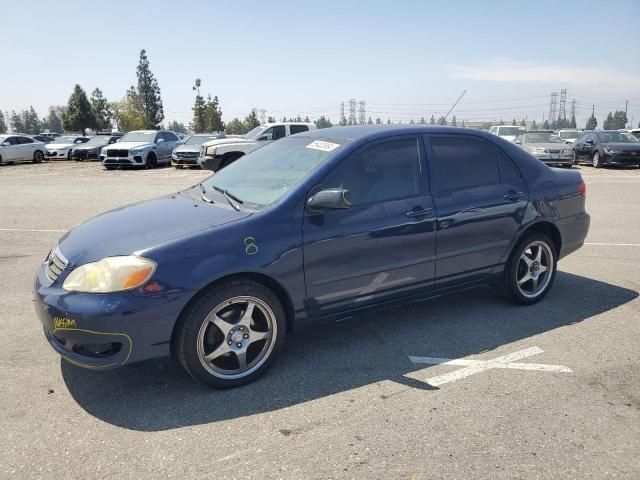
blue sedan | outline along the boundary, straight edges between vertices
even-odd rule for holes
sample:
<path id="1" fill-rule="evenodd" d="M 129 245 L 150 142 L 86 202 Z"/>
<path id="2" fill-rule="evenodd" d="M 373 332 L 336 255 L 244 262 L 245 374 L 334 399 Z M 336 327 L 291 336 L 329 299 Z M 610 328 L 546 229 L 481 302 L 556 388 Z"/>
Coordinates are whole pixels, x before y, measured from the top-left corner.
<path id="1" fill-rule="evenodd" d="M 265 372 L 280 352 L 289 331 L 340 319 L 372 308 L 427 298 L 491 282 L 513 302 L 530 305 L 542 299 L 551 289 L 559 260 L 582 246 L 589 227 L 589 216 L 585 211 L 585 184 L 576 170 L 552 170 L 512 143 L 479 131 L 442 127 L 402 126 L 359 126 L 318 130 L 287 137 L 255 151 L 198 184 L 181 192 L 110 211 L 89 220 L 66 233 L 44 261 L 35 279 L 36 310 L 50 345 L 67 361 L 86 368 L 105 369 L 172 354 L 194 378 L 212 387 L 227 388 L 249 383 Z"/>

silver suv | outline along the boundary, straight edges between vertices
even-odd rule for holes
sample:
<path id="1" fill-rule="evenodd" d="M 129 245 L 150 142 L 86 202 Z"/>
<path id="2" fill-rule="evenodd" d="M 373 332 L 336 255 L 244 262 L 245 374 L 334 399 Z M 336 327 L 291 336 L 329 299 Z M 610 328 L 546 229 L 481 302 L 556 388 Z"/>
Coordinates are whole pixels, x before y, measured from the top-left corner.
<path id="1" fill-rule="evenodd" d="M 126 133 L 118 142 L 103 148 L 100 154 L 100 158 L 107 171 L 119 167 L 135 167 L 154 168 L 161 164 L 171 164 L 171 154 L 180 140 L 173 131 L 140 130 Z"/>

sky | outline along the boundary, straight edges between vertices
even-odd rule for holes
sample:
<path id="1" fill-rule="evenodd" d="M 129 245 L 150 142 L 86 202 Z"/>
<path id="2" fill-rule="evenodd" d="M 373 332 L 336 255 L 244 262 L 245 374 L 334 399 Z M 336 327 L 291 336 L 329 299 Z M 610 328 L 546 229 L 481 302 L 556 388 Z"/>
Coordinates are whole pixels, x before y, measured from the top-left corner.
<path id="1" fill-rule="evenodd" d="M 97 7 L 90 2 L 29 0 L 28 4 L 14 1 L 1 5 L 3 45 L 0 66 L 0 110 L 21 110 L 31 105 L 43 116 L 50 105 L 64 105 L 77 82 L 89 93 L 98 86 L 109 100 L 121 99 L 130 85 L 136 84 L 136 68 L 141 48 L 145 48 L 162 93 L 166 121 L 177 120 L 187 124 L 192 117 L 194 79 L 202 79 L 201 92 L 219 96 L 224 120 L 245 116 L 253 108 L 264 109 L 271 117 L 328 115 L 334 123 L 339 120 L 340 102 L 353 98 L 366 103 L 367 117 L 406 121 L 443 115 L 465 89 L 466 93 L 453 111 L 458 120 L 535 119 L 539 122 L 548 117 L 550 92 L 567 89 L 567 114 L 574 99 L 579 127 L 594 109 L 600 127 L 608 111 L 625 108 L 625 100 L 629 100 L 628 115 L 636 127 L 640 118 L 640 0 L 597 2 L 575 1 L 487 1 L 376 1 L 325 0 L 318 2 L 284 1 L 108 1 Z"/>

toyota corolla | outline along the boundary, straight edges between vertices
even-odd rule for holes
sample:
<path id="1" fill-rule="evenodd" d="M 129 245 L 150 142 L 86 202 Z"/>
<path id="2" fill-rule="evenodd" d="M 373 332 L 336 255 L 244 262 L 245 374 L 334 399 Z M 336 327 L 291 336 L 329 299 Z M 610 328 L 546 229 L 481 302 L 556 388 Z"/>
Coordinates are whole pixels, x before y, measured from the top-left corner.
<path id="1" fill-rule="evenodd" d="M 585 208 L 585 185 L 578 170 L 553 170 L 511 142 L 479 131 L 441 127 L 397 126 L 360 126 L 315 130 L 285 138 L 246 155 L 205 181 L 181 192 L 110 211 L 89 220 L 65 234 L 44 261 L 35 279 L 36 311 L 50 345 L 66 360 L 86 368 L 105 369 L 172 354 L 194 378 L 212 387 L 229 388 L 252 381 L 267 370 L 283 346 L 287 332 L 388 305 L 418 300 L 489 283 L 498 287 L 510 301 L 526 305 L 540 301 L 551 290 L 559 260 L 582 246 L 590 223 Z"/>

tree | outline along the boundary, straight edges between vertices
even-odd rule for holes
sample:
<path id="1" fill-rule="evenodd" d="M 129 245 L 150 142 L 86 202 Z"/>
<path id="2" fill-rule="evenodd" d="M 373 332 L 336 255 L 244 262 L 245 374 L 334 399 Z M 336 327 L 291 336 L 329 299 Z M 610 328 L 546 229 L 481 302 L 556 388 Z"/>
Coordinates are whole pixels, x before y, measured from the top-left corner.
<path id="1" fill-rule="evenodd" d="M 136 93 L 139 98 L 138 102 L 142 110 L 145 124 L 145 128 L 157 128 L 164 118 L 163 106 L 161 98 L 161 92 L 156 79 L 150 69 L 149 62 L 144 49 L 142 49 L 140 53 L 139 63 L 137 69 L 138 84 Z"/>
<path id="2" fill-rule="evenodd" d="M 257 112 L 255 108 L 251 110 L 250 114 L 246 116 L 244 121 L 245 127 L 245 133 L 260 125 L 260 123 L 257 117 Z"/>
<path id="3" fill-rule="evenodd" d="M 535 120 L 533 120 L 531 125 L 531 129 L 534 130 L 536 130 L 538 128 L 537 124 Z"/>
<path id="4" fill-rule="evenodd" d="M 168 130 L 178 133 L 186 134 L 187 130 L 184 124 L 175 120 L 173 121 L 168 122 L 167 127 Z"/>
<path id="5" fill-rule="evenodd" d="M 95 128 L 98 130 L 109 130 L 111 127 L 111 122 L 112 114 L 109 107 L 109 103 L 99 88 L 95 88 L 93 91 L 90 99 L 92 112 L 95 118 Z"/>
<path id="6" fill-rule="evenodd" d="M 96 120 L 89 101 L 84 90 L 76 83 L 73 92 L 69 98 L 67 108 L 62 119 L 64 129 L 68 131 L 79 131 L 84 135 L 86 128 L 96 128 Z"/>
<path id="7" fill-rule="evenodd" d="M 445 126 L 447 125 L 447 121 L 445 117 L 443 116 L 441 116 L 438 120 L 437 124 L 440 125 Z"/>
<path id="8" fill-rule="evenodd" d="M 49 115 L 43 121 L 43 128 L 49 130 L 49 132 L 62 133 L 64 129 L 63 125 L 62 118 L 66 109 L 62 106 L 49 106 Z"/>
<path id="9" fill-rule="evenodd" d="M 375 121 L 375 124 L 380 125 L 383 123 L 381 118 L 379 117 L 377 117 Z"/>
<path id="10" fill-rule="evenodd" d="M 24 133 L 25 128 L 22 116 L 17 113 L 14 111 L 12 111 L 10 119 L 10 122 L 12 133 Z"/>
<path id="11" fill-rule="evenodd" d="M 435 119 L 433 115 L 432 114 L 429 122 L 430 125 L 435 125 L 436 121 L 435 123 Z"/>
<path id="12" fill-rule="evenodd" d="M 451 126 L 456 127 L 457 125 L 457 119 L 455 115 L 453 115 L 451 122 Z"/>
<path id="13" fill-rule="evenodd" d="M 198 77 L 191 89 L 197 92 L 195 97 L 194 106 L 192 107 L 193 113 L 193 119 L 191 125 L 192 130 L 196 133 L 201 133 L 205 131 L 205 110 L 206 106 L 204 98 L 200 94 L 201 81 Z"/>
<path id="14" fill-rule="evenodd" d="M 520 126 L 525 127 L 526 127 L 526 123 L 524 118 L 523 118 L 520 123 Z"/>
<path id="15" fill-rule="evenodd" d="M 609 112 L 603 124 L 603 128 L 606 130 L 611 130 L 616 129 L 613 117 L 612 112 Z"/>
<path id="16" fill-rule="evenodd" d="M 422 124 L 426 124 L 426 121 L 424 117 L 422 116 L 419 123 Z"/>
<path id="17" fill-rule="evenodd" d="M 42 125 L 40 120 L 32 105 L 30 109 L 22 112 L 22 116 L 24 125 L 24 133 L 33 135 L 39 133 L 41 129 Z"/>
<path id="18" fill-rule="evenodd" d="M 370 115 L 367 122 L 367 124 L 371 125 L 372 123 L 373 125 L 373 121 Z"/>
<path id="19" fill-rule="evenodd" d="M 125 132 L 147 128 L 145 125 L 145 118 L 139 103 L 139 99 L 135 90 L 132 86 L 123 100 L 116 102 L 111 102 L 110 107 L 118 130 Z"/>
<path id="20" fill-rule="evenodd" d="M 621 110 L 616 110 L 613 116 L 613 123 L 614 129 L 622 129 L 626 128 L 626 123 L 627 125 L 628 120 L 627 116 L 625 112 Z"/>
<path id="21" fill-rule="evenodd" d="M 224 131 L 224 124 L 222 120 L 222 113 L 219 107 L 219 100 L 217 96 L 212 97 L 209 94 L 205 106 L 205 127 L 208 132 L 220 132 Z"/>
<path id="22" fill-rule="evenodd" d="M 268 115 L 267 123 L 275 123 L 276 121 L 275 117 L 269 116 Z"/>
<path id="23" fill-rule="evenodd" d="M 322 115 L 321 117 L 314 122 L 316 126 L 316 128 L 320 129 L 324 128 L 328 128 L 333 126 L 329 118 Z"/>
<path id="24" fill-rule="evenodd" d="M 502 118 L 501 118 L 498 124 L 500 126 L 506 125 L 505 124 Z"/>
<path id="25" fill-rule="evenodd" d="M 387 119 L 387 124 L 391 124 L 391 120 L 389 119 Z"/>
<path id="26" fill-rule="evenodd" d="M 517 121 L 516 118 L 513 118 L 512 123 L 513 126 L 516 126 L 517 125 Z"/>
<path id="27" fill-rule="evenodd" d="M 545 120 L 543 125 L 543 129 L 545 130 L 549 130 L 550 128 L 550 126 L 548 120 Z"/>
<path id="28" fill-rule="evenodd" d="M 226 125 L 226 133 L 232 135 L 241 135 L 247 132 L 246 128 L 244 123 L 237 118 L 235 118 Z"/>
<path id="29" fill-rule="evenodd" d="M 411 124 L 415 124 L 415 122 L 412 118 L 409 123 Z"/>
<path id="30" fill-rule="evenodd" d="M 345 126 L 347 125 L 347 121 L 346 117 L 342 116 L 339 123 L 340 126 Z"/>
<path id="31" fill-rule="evenodd" d="M 577 126 L 575 114 L 572 114 L 571 118 L 568 125 L 569 128 L 577 128 Z"/>
<path id="32" fill-rule="evenodd" d="M 3 112 L 0 109 L 0 134 L 8 133 L 7 132 L 7 126 Z"/>
<path id="33" fill-rule="evenodd" d="M 595 130 L 595 129 L 597 126 L 597 120 L 593 113 L 592 114 L 588 119 L 586 123 L 585 129 L 588 130 Z"/>

